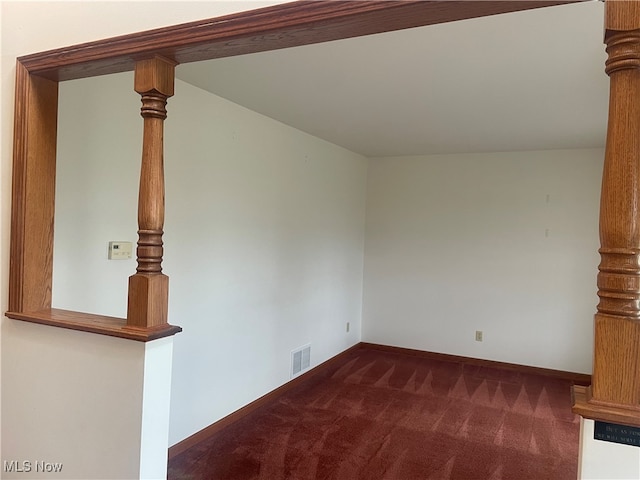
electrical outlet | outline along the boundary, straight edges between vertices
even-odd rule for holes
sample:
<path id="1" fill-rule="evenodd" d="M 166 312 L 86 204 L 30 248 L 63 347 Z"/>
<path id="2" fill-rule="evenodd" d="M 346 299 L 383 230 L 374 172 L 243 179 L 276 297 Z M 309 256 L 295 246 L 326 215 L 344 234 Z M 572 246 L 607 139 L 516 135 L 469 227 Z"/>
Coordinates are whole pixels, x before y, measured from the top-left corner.
<path id="1" fill-rule="evenodd" d="M 481 331 L 476 331 L 475 334 L 475 340 L 478 342 L 482 342 L 483 340 L 483 332 Z"/>
<path id="2" fill-rule="evenodd" d="M 349 333 L 350 329 L 350 322 L 347 322 L 346 325 L 346 332 Z"/>

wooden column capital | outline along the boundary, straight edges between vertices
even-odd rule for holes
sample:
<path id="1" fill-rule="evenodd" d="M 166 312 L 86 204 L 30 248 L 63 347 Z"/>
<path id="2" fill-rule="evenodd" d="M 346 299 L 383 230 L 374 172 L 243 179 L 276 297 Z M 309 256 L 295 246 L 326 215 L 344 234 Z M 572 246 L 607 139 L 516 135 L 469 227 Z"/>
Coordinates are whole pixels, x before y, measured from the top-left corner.
<path id="1" fill-rule="evenodd" d="M 159 56 L 155 56 L 152 58 L 138 61 L 135 66 L 134 89 L 139 94 L 154 92 L 158 93 L 166 97 L 174 96 L 175 72 L 176 63 L 172 60 Z"/>
<path id="2" fill-rule="evenodd" d="M 613 32 L 628 31 L 640 29 L 640 2 L 637 0 L 606 0 L 605 5 L 605 38 Z"/>

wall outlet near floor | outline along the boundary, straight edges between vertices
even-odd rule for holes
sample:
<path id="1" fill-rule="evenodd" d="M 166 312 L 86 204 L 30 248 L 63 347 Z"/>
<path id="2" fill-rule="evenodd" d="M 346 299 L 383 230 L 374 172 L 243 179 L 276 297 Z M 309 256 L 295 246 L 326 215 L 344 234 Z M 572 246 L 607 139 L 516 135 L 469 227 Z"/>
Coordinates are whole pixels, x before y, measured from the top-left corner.
<path id="1" fill-rule="evenodd" d="M 478 342 L 482 342 L 483 340 L 483 332 L 481 331 L 476 331 L 475 334 L 475 340 Z"/>
<path id="2" fill-rule="evenodd" d="M 346 332 L 349 333 L 350 329 L 350 322 L 346 322 Z"/>

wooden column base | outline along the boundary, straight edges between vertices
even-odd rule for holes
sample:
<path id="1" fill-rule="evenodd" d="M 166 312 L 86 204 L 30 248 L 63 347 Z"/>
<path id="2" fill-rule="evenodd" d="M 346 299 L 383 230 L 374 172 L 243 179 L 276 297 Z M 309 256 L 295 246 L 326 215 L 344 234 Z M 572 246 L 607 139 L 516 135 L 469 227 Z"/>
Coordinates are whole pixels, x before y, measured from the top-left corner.
<path id="1" fill-rule="evenodd" d="M 640 410 L 640 321 L 636 318 L 610 315 L 598 312 L 595 316 L 594 329 L 594 356 L 591 393 L 594 400 L 602 404 L 609 404 L 628 405 L 627 408 Z"/>
<path id="2" fill-rule="evenodd" d="M 640 321 L 634 318 L 597 313 L 595 317 L 594 345 L 595 349 L 592 379 L 592 383 L 590 387 L 575 386 L 573 390 L 574 403 L 573 412 L 590 419 L 640 427 L 640 378 L 638 378 L 638 360 L 640 356 Z"/>
<path id="3" fill-rule="evenodd" d="M 577 385 L 573 387 L 573 406 L 572 411 L 577 414 L 589 419 L 626 425 L 640 427 L 640 408 L 632 406 L 598 401 L 593 399 L 592 394 L 592 387 L 579 386 Z"/>
<path id="4" fill-rule="evenodd" d="M 168 276 L 161 274 L 151 274 L 137 273 L 129 278 L 127 321 L 127 327 L 138 328 L 159 328 L 167 325 L 168 293 Z"/>

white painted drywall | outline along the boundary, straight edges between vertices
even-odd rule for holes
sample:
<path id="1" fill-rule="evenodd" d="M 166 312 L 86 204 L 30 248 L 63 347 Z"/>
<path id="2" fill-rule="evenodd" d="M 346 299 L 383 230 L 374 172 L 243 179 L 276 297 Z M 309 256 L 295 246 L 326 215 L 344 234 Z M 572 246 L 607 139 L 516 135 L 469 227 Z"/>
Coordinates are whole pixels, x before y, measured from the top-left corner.
<path id="1" fill-rule="evenodd" d="M 4 357 L 2 375 L 4 397 L 2 402 L 3 470 L 6 462 L 14 461 L 26 470 L 24 462 L 30 462 L 31 472 L 3 471 L 3 478 L 42 478 L 48 474 L 37 471 L 36 462 L 62 463 L 62 470 L 50 478 L 79 479 L 137 479 L 140 466 L 140 442 L 145 345 L 143 343 L 26 323 L 6 321 L 2 337 L 2 353 Z"/>
<path id="2" fill-rule="evenodd" d="M 32 461 L 40 460 L 64 462 L 63 478 L 133 478 L 139 474 L 140 459 L 136 451 L 146 458 L 140 436 L 140 404 L 136 404 L 143 387 L 141 343 L 115 339 L 17 322 L 2 318 L 0 327 L 2 378 L 2 414 L 0 460 Z M 93 40 L 246 10 L 279 2 L 250 2 L 239 0 L 208 2 L 169 1 L 161 2 L 42 2 L 0 1 L 0 130 L 0 306 L 3 313 L 7 308 L 7 282 L 9 266 L 9 238 L 15 63 L 18 56 Z M 19 478 L 29 478 L 23 472 Z M 88 278 L 93 272 L 85 271 Z"/>
<path id="3" fill-rule="evenodd" d="M 594 439 L 594 421 L 589 419 L 581 419 L 580 430 L 580 451 L 578 480 L 635 480 L 640 478 L 640 448 L 635 446 L 612 443 Z"/>
<path id="4" fill-rule="evenodd" d="M 140 97 L 132 90 L 133 72 L 123 74 L 61 83 L 59 89 L 58 155 L 56 185 L 56 210 L 54 243 L 53 307 L 121 317 L 126 317 L 127 299 L 127 278 L 135 272 L 135 243 L 137 239 L 137 205 L 141 150 L 142 122 L 139 111 Z M 134 249 L 131 260 L 108 260 L 108 241 L 132 241 Z"/>
<path id="5" fill-rule="evenodd" d="M 290 373 L 290 351 L 310 342 L 312 367 L 360 341 L 366 178 L 367 161 L 363 157 L 246 110 L 180 81 L 171 114 L 176 121 L 166 130 L 167 176 L 166 270 L 171 276 L 170 317 L 185 328 L 184 334 L 176 336 L 172 403 L 171 438 L 172 444 L 286 382 Z M 346 332 L 346 322 L 351 322 L 351 332 Z"/>
<path id="6" fill-rule="evenodd" d="M 150 2 L 4 2 L 0 3 L 1 43 L 0 81 L 1 85 L 0 188 L 0 298 L 4 312 L 7 296 L 6 280 L 8 273 L 8 245 L 10 209 L 13 94 L 16 56 L 115 35 L 252 8 L 255 4 L 239 1 L 217 2 L 153 2 L 153 8 L 149 8 Z M 6 348 L 5 344 L 13 342 L 14 334 L 5 332 L 17 329 L 15 339 L 19 342 L 39 342 L 46 345 L 63 331 L 32 325 L 27 325 L 5 319 L 2 323 L 2 340 L 1 359 L 4 371 L 8 371 L 14 382 L 24 356 L 13 348 Z M 21 426 L 3 421 L 9 416 L 16 415 L 21 418 L 29 414 L 25 402 L 19 401 L 21 392 L 8 389 L 2 376 L 3 415 L 2 436 L 5 440 L 0 451 L 4 460 L 8 440 L 20 433 Z M 611 453 L 587 448 L 584 459 L 609 461 Z M 592 293 L 594 273 L 590 269 L 584 281 L 590 285 L 589 292 L 577 295 L 575 304 L 586 305 L 584 296 Z M 94 350 L 94 342 L 105 347 L 102 337 L 86 336 L 83 348 Z M 67 391 L 54 385 L 49 395 L 67 397 Z M 68 352 L 58 352 L 53 356 L 61 358 L 55 362 L 69 360 Z M 635 463 L 627 465 L 631 476 L 639 476 Z M 589 325 L 593 309 L 586 306 L 588 319 L 581 319 Z M 32 434 L 39 437 L 43 432 L 39 426 Z M 52 445 L 47 445 L 47 454 L 55 452 Z M 96 468 L 103 464 L 101 459 L 91 466 Z M 43 352 L 30 350 L 40 359 Z M 87 335 L 74 332 L 63 332 L 68 335 Z M 175 431 L 173 437 L 178 439 L 182 433 Z M 43 336 L 41 332 L 50 330 L 52 333 Z M 82 418 L 72 414 L 70 419 Z M 172 280 L 172 289 L 178 286 Z M 486 342 L 491 338 L 486 332 Z M 176 323 L 184 323 L 179 319 L 175 319 Z M 595 299 L 586 301 L 595 304 Z M 119 349 L 112 348 L 110 354 Z M 590 340 L 584 337 L 580 342 Z M 30 403 L 34 398 L 26 398 Z M 230 363 L 224 359 L 225 366 Z M 580 290 L 586 292 L 586 286 Z"/>
<path id="7" fill-rule="evenodd" d="M 3 402 L 3 425 L 2 478 L 42 478 L 50 475 L 54 478 L 75 479 L 157 479 L 166 477 L 172 350 L 173 337 L 144 343 L 20 322 L 7 322 L 3 334 L 2 352 L 10 361 L 5 361 L 2 375 L 6 396 Z M 41 469 L 42 462 L 62 465 L 56 475 Z"/>
<path id="8" fill-rule="evenodd" d="M 287 2 L 292 0 L 215 0 L 210 2 L 183 0 L 168 0 L 154 1 L 152 5 L 146 0 L 132 0 L 125 3 L 118 1 L 86 2 L 71 0 L 35 1 L 11 0 L 2 0 L 1 5 L 3 18 L 2 31 L 3 55 L 14 55 L 14 61 L 9 66 L 15 64 L 15 56 L 19 56 L 106 38 L 221 16 Z"/>
<path id="9" fill-rule="evenodd" d="M 312 344 L 312 367 L 359 341 L 360 332 L 367 159 L 242 108 L 178 80 L 174 97 L 169 100 L 165 134 L 166 206 L 164 271 L 170 276 L 170 321 L 185 328 L 175 339 L 171 416 L 171 444 L 181 440 L 286 382 L 290 375 L 290 351 L 308 343 Z M 127 277 L 135 271 L 135 261 L 107 261 L 108 240 L 136 240 L 136 210 L 142 131 L 138 97 L 132 92 L 133 76 L 129 73 L 64 83 L 61 88 L 53 292 L 55 307 L 120 316 L 125 316 Z M 92 271 L 91 280 L 77 274 L 82 271 Z"/>
<path id="10" fill-rule="evenodd" d="M 599 190 L 603 150 L 560 150 L 372 159 L 369 167 L 365 259 L 365 289 L 363 311 L 363 341 L 576 372 L 591 372 L 593 315 L 597 301 L 595 283 L 597 268 Z M 475 330 L 484 331 L 484 342 L 475 342 Z"/>
<path id="11" fill-rule="evenodd" d="M 163 479 L 167 477 L 168 445 L 170 409 L 172 358 L 174 337 L 168 337 L 145 343 L 143 392 L 142 401 L 140 469 L 139 479 L 144 480 Z"/>

